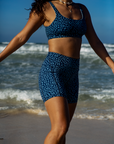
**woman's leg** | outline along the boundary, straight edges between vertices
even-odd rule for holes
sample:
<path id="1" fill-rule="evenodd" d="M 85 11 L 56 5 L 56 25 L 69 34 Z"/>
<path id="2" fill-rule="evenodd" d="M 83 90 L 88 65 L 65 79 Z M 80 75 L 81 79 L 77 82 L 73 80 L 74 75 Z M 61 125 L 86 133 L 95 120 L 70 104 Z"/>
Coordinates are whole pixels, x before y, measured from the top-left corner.
<path id="1" fill-rule="evenodd" d="M 70 123 L 71 121 L 73 116 L 76 108 L 77 103 L 72 103 L 68 104 L 70 119 Z M 62 144 L 65 144 L 66 140 L 66 137 L 64 137 Z"/>
<path id="2" fill-rule="evenodd" d="M 44 144 L 63 144 L 63 141 L 66 134 L 67 133 L 70 121 L 70 117 L 68 104 L 66 99 L 64 97 L 58 96 L 56 97 L 54 97 L 46 101 L 45 104 L 46 108 L 50 118 L 51 124 L 51 130 L 47 136 L 44 142 Z"/>

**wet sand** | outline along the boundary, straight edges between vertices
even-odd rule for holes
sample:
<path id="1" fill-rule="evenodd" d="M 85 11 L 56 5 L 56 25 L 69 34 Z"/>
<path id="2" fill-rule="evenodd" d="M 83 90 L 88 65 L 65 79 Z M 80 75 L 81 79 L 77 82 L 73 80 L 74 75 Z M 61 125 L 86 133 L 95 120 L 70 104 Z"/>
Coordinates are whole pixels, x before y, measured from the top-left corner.
<path id="1" fill-rule="evenodd" d="M 43 144 L 43 142 L 50 129 L 51 125 L 50 124 L 49 117 L 47 116 L 40 116 L 31 114 L 23 113 L 19 113 L 21 114 L 9 115 L 1 116 L 0 119 L 0 144 Z M 114 144 L 114 120 L 109 120 L 105 121 L 101 120 L 95 120 L 81 119 L 73 118 L 73 119 L 70 126 L 69 131 L 67 134 L 67 143 L 65 144 Z"/>

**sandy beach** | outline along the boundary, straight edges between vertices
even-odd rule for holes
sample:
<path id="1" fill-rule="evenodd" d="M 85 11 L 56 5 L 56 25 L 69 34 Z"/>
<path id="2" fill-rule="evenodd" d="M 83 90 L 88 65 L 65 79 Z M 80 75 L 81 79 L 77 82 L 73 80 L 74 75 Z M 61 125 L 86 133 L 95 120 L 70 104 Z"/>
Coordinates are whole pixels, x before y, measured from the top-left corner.
<path id="1" fill-rule="evenodd" d="M 24 113 L 18 113 L 20 114 L 1 116 L 0 119 L 0 144 L 43 144 L 44 139 L 49 131 L 51 126 L 50 124 L 49 117 L 47 116 L 40 116 L 32 114 Z M 73 118 L 72 122 L 71 123 L 69 131 L 67 134 L 67 144 L 113 144 L 114 142 L 114 121 L 110 120 L 105 121 L 101 120 L 95 120 L 81 119 Z"/>

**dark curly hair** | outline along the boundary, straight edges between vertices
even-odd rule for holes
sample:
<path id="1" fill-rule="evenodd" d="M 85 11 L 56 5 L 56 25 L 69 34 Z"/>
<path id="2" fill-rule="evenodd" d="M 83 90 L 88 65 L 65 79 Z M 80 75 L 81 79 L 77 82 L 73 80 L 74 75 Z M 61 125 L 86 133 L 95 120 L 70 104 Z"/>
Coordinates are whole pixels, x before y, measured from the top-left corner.
<path id="1" fill-rule="evenodd" d="M 32 8 L 30 8 L 31 12 L 29 13 L 34 12 L 38 14 L 38 15 L 42 13 L 43 13 L 43 8 L 46 3 L 47 2 L 52 0 L 33 0 L 35 1 L 31 4 Z"/>

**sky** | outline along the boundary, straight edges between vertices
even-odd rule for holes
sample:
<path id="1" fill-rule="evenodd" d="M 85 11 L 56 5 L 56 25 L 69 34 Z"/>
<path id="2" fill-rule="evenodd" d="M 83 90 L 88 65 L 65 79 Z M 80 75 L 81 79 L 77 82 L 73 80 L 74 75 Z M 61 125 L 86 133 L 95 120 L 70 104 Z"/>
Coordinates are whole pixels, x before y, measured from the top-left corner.
<path id="1" fill-rule="evenodd" d="M 24 10 L 30 8 L 33 1 L 34 0 L 0 0 L 0 42 L 7 42 L 11 41 L 11 39 L 21 31 L 26 24 L 29 17 L 29 12 L 30 11 Z M 103 43 L 113 43 L 114 45 L 114 0 L 72 0 L 75 2 L 84 4 L 88 9 L 90 13 L 93 25 L 96 32 L 98 36 Z M 37 30 L 30 38 L 28 41 L 29 42 L 42 43 L 47 43 L 47 41 L 48 41 L 45 33 L 45 29 L 43 26 Z M 88 43 L 84 35 L 83 37 L 83 43 Z"/>

